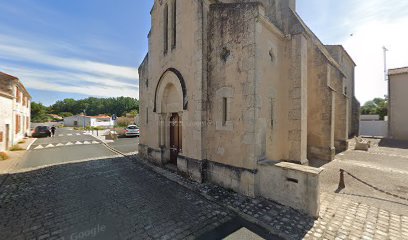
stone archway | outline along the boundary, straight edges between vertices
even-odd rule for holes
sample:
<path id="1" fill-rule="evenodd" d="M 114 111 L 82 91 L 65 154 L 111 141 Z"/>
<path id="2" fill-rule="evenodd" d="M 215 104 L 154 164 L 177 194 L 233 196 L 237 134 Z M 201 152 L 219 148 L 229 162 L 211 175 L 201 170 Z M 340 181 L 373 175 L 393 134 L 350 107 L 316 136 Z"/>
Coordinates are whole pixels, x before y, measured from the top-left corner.
<path id="1" fill-rule="evenodd" d="M 164 164 L 169 163 L 177 164 L 177 156 L 182 150 L 182 116 L 186 106 L 186 91 L 184 81 L 179 73 L 178 75 L 173 71 L 167 70 L 162 76 L 157 86 L 155 96 L 155 111 L 159 116 L 159 144 L 163 150 L 163 157 L 162 161 Z"/>

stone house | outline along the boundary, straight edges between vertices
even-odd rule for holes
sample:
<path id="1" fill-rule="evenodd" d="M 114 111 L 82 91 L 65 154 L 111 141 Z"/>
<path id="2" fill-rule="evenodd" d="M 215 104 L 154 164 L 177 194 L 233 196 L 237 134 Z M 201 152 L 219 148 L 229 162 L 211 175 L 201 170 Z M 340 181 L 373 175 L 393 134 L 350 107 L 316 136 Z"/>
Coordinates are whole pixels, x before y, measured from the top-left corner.
<path id="1" fill-rule="evenodd" d="M 388 127 L 389 137 L 394 139 L 401 140 L 408 140 L 408 111 L 407 107 L 408 97 L 407 93 L 408 89 L 408 67 L 403 67 L 405 68 L 390 69 L 388 73 L 389 77 L 389 93 L 388 114 L 389 118 L 388 121 Z"/>
<path id="2" fill-rule="evenodd" d="M 296 13 L 296 0 L 156 0 L 151 11 L 152 26 L 149 35 L 149 51 L 139 69 L 140 85 L 140 125 L 142 133 L 139 146 L 139 154 L 160 165 L 175 164 L 178 170 L 196 181 L 210 181 L 248 195 L 268 195 L 267 190 L 262 189 L 273 174 L 264 170 L 264 162 L 286 162 L 307 165 L 309 159 L 333 160 L 335 153 L 346 150 L 348 137 L 357 131 L 355 127 L 358 123 L 358 111 L 352 108 L 359 105 L 354 96 L 354 62 L 342 46 L 324 46 Z M 297 189 L 301 192 L 309 185 L 309 191 L 318 189 L 318 184 L 311 184 L 299 176 L 293 181 L 301 187 Z M 287 167 L 295 169 L 295 174 L 311 174 L 314 170 L 283 164 Z M 294 180 L 288 177 L 281 181 Z"/>
<path id="3" fill-rule="evenodd" d="M 31 117 L 30 113 L 31 109 L 31 96 L 19 79 L 15 77 L 2 72 L 0 72 L 0 152 L 7 150 L 12 146 L 16 144 L 30 133 L 30 125 Z"/>

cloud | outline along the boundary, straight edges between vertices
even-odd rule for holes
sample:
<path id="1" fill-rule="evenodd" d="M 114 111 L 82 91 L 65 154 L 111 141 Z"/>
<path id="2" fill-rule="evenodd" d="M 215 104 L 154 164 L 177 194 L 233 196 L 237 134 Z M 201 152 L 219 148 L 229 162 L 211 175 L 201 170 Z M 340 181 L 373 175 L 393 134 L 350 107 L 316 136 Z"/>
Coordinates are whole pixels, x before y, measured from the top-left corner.
<path id="1" fill-rule="evenodd" d="M 31 42 L 6 36 L 0 34 L 0 70 L 19 77 L 24 83 L 27 88 L 42 90 L 50 90 L 58 92 L 73 93 L 77 93 L 90 96 L 105 97 L 109 97 L 126 96 L 138 98 L 138 72 L 136 67 L 121 66 L 99 62 L 81 58 L 63 57 L 66 55 L 70 56 L 82 50 L 77 47 L 67 44 L 60 43 L 46 44 L 48 42 Z"/>
<path id="2" fill-rule="evenodd" d="M 131 79 L 138 79 L 138 72 L 136 68 L 126 67 L 91 61 L 90 60 L 82 59 L 66 58 L 53 55 L 45 51 L 43 51 L 26 47 L 18 46 L 7 43 L 3 43 L 0 38 L 0 51 L 1 53 L 0 58 L 8 60 L 17 61 L 23 61 L 55 67 L 77 71 L 91 73 L 97 75 L 103 76 L 107 76 Z"/>
<path id="3" fill-rule="evenodd" d="M 353 34 L 353 37 L 344 40 L 343 44 L 358 65 L 356 69 L 356 94 L 362 104 L 376 97 L 382 97 L 388 93 L 388 84 L 385 80 L 384 71 L 384 60 L 382 47 L 385 46 L 390 50 L 387 54 L 387 68 L 394 68 L 408 66 L 408 44 L 408 34 L 405 30 L 408 25 L 408 14 L 400 14 L 407 11 L 408 7 L 408 2 L 404 1 L 395 1 L 373 0 L 371 1 L 361 1 L 356 7 L 356 13 L 354 17 L 356 25 L 350 30 Z M 353 19 L 348 20 L 353 22 Z"/>
<path id="4" fill-rule="evenodd" d="M 90 74 L 72 73 L 74 72 L 31 68 L 22 68 L 14 66 L 4 66 L 3 70 L 11 74 L 17 75 L 23 82 L 27 88 L 41 90 L 46 90 L 69 93 L 76 93 L 90 96 L 103 97 L 110 97 L 125 96 L 137 98 L 139 97 L 138 90 L 138 85 L 132 82 L 121 79 L 103 78 Z"/>

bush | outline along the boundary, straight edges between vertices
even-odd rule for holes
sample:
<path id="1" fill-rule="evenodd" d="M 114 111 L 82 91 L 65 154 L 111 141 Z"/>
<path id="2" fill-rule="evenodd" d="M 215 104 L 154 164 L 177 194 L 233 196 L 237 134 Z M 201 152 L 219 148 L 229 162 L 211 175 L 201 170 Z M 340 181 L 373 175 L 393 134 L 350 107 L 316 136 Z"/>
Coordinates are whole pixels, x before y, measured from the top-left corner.
<path id="1" fill-rule="evenodd" d="M 19 144 L 24 144 L 25 142 L 26 141 L 22 140 L 17 143 Z"/>
<path id="2" fill-rule="evenodd" d="M 9 158 L 8 154 L 4 152 L 0 152 L 0 160 L 7 160 Z"/>
<path id="3" fill-rule="evenodd" d="M 10 150 L 11 151 L 19 151 L 26 150 L 21 147 L 22 146 L 17 145 L 15 145 L 11 147 Z"/>
<path id="4" fill-rule="evenodd" d="M 130 117 L 131 118 L 125 117 L 119 117 L 116 122 L 117 126 L 122 127 L 128 127 L 126 126 L 134 124 L 135 120 L 134 118 Z"/>

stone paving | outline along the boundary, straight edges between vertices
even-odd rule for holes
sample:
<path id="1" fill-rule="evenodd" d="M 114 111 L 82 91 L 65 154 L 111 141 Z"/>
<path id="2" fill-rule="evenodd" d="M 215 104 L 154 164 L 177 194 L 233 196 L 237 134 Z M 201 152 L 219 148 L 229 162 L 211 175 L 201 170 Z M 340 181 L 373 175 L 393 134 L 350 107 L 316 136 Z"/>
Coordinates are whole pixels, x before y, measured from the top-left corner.
<path id="1" fill-rule="evenodd" d="M 235 214 L 221 206 L 206 199 L 199 194 L 193 192 L 137 163 L 124 158 L 110 159 L 56 166 L 29 172 L 8 175 L 0 187 L 0 239 L 90 239 L 145 239 L 194 239 L 201 234 L 230 220 Z"/>
<path id="2" fill-rule="evenodd" d="M 118 158 L 57 166 L 29 172 L 9 175 L 6 179 L 2 174 L 3 183 L 0 187 L 0 239 L 86 239 L 92 237 L 96 239 L 194 239 L 226 223 L 235 217 L 239 216 L 285 239 L 408 239 L 408 217 L 400 214 L 354 201 L 335 193 L 322 193 L 320 218 L 316 220 L 292 209 L 261 198 L 249 198 L 211 184 L 198 184 L 188 180 L 170 171 L 151 165 L 133 155 L 127 158 Z"/>
<path id="3" fill-rule="evenodd" d="M 342 239 L 362 239 L 366 240 L 375 239 L 408 239 L 408 216 L 405 216 L 379 208 L 356 202 L 338 194 L 330 193 L 322 193 L 321 198 L 321 203 L 320 218 L 316 220 L 290 208 L 275 203 L 262 198 L 252 199 L 211 184 L 198 184 L 187 180 L 175 174 L 157 167 L 151 167 L 156 171 L 162 174 L 168 178 L 204 195 L 206 197 L 230 209 L 249 221 L 253 222 L 260 225 L 266 229 L 286 239 L 333 239 L 337 240 Z"/>

